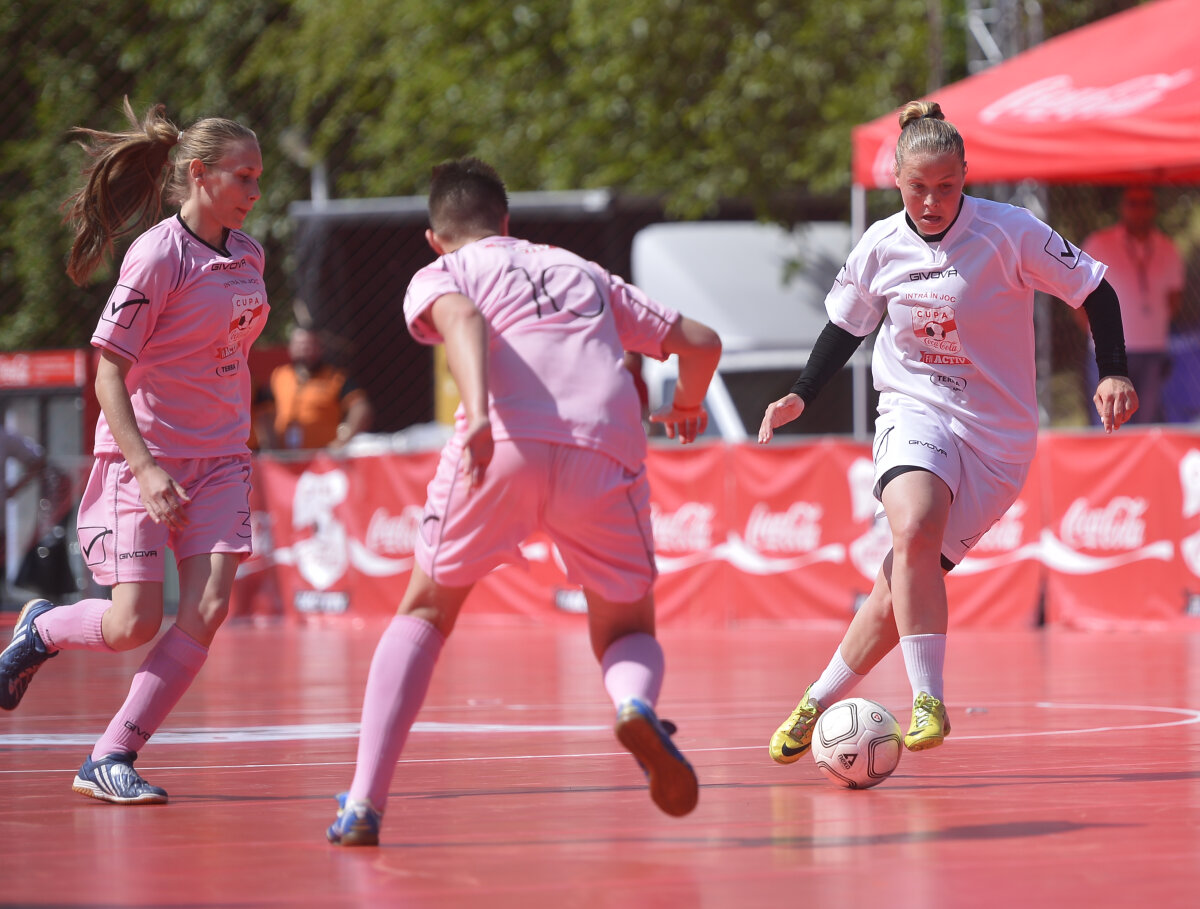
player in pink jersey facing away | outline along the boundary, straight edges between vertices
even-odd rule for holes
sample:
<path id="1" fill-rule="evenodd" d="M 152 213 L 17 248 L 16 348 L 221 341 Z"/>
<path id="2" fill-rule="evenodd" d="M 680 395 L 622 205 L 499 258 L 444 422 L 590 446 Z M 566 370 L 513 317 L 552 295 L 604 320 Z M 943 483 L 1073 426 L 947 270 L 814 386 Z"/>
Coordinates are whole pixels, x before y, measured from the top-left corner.
<path id="1" fill-rule="evenodd" d="M 568 578 L 585 590 L 591 643 L 616 712 L 616 735 L 647 773 L 652 799 L 668 815 L 690 813 L 699 798 L 696 773 L 670 740 L 673 726 L 658 719 L 654 710 L 663 678 L 663 652 L 655 637 L 654 558 L 640 401 L 624 359 L 626 349 L 659 359 L 678 354 L 679 376 L 672 403 L 650 416 L 672 437 L 689 444 L 707 425 L 702 403 L 721 352 L 715 332 L 646 297 L 639 289 L 568 251 L 507 236 L 509 218 L 506 188 L 492 167 L 469 157 L 435 167 L 430 191 L 428 243 L 440 257 L 413 277 L 404 301 L 404 316 L 416 340 L 445 346 L 447 362 L 461 397 L 454 435 L 444 448 L 428 493 L 409 586 L 373 657 L 366 686 L 355 775 L 327 837 L 338 845 L 376 845 L 395 766 L 426 692 L 437 658 L 474 583 L 503 562 L 521 562 L 519 544 L 537 529 L 549 534 L 561 554 Z"/>
<path id="2" fill-rule="evenodd" d="M 1034 373 L 1034 291 L 1043 291 L 1085 310 L 1093 333 L 1100 378 L 1094 401 L 1109 433 L 1130 419 L 1139 403 L 1127 373 L 1119 301 L 1104 276 L 1105 266 L 1068 242 L 1025 209 L 964 195 L 966 160 L 962 138 L 933 102 L 911 102 L 902 110 L 894 170 L 905 210 L 872 225 L 850 254 L 825 302 L 829 319 L 792 391 L 766 408 L 758 442 L 769 443 L 775 428 L 798 418 L 819 390 L 848 360 L 863 338 L 879 328 L 872 361 L 874 384 L 880 395 L 874 443 L 875 487 L 891 531 L 892 546 L 832 660 L 769 742 L 771 758 L 790 764 L 809 749 L 815 720 L 824 708 L 847 697 L 862 677 L 899 642 L 913 693 L 912 721 L 903 742 L 912 751 L 939 746 L 951 728 L 942 695 L 948 609 L 944 572 L 951 570 L 1018 497 L 1036 449 L 1038 420 Z"/>
<path id="3" fill-rule="evenodd" d="M 88 157 L 84 185 L 66 204 L 76 232 L 67 270 L 75 282 L 85 284 L 118 238 L 161 218 L 163 186 L 168 203 L 180 205 L 179 213 L 152 225 L 131 243 L 91 341 L 100 354 L 94 386 L 102 412 L 95 432 L 95 461 L 81 501 L 77 524 L 82 554 L 97 583 L 111 587 L 112 600 L 91 599 L 60 606 L 34 599 L 21 610 L 11 643 L 0 656 L 0 708 L 15 709 L 40 665 L 63 650 L 125 651 L 148 643 L 160 632 L 164 613 L 164 556 L 168 546 L 178 562 L 179 600 L 176 620 L 151 649 L 135 675 L 126 700 L 81 767 L 72 787 L 78 793 L 117 804 L 165 803 L 167 792 L 141 779 L 133 760 L 195 678 L 227 613 L 236 567 L 250 553 L 248 437 L 251 411 L 247 352 L 264 325 L 269 310 L 263 281 L 264 249 L 240 228 L 260 196 L 261 154 L 254 132 L 231 120 L 206 117 L 180 132 L 158 104 L 139 123 L 127 101 L 128 131 L 113 133 L 77 128 Z"/>

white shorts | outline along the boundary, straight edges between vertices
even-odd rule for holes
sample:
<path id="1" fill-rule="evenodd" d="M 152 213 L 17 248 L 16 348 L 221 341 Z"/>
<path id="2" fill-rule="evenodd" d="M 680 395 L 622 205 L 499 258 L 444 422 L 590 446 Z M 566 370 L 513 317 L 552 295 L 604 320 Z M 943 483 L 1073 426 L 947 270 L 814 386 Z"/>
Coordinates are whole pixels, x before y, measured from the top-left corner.
<path id="1" fill-rule="evenodd" d="M 461 444 L 456 436 L 443 450 L 434 479 L 429 483 L 423 519 L 415 548 L 416 561 L 430 578 L 443 586 L 469 586 L 503 563 L 525 564 L 519 545 L 535 531 L 544 531 L 557 546 L 567 580 L 618 604 L 641 600 L 656 578 L 650 510 L 650 489 L 645 467 L 634 473 L 609 456 L 591 450 L 532 440 L 498 440 L 482 486 L 470 491 L 460 468 Z"/>
<path id="2" fill-rule="evenodd" d="M 942 546 L 943 561 L 956 566 L 990 527 L 999 520 L 1018 497 L 1029 471 L 1030 463 L 1010 463 L 986 456 L 953 433 L 945 419 L 921 403 L 905 399 L 903 404 L 881 414 L 877 420 L 873 447 L 875 496 L 881 498 L 881 481 L 888 472 L 897 468 L 912 467 L 927 470 L 946 482 L 953 496 Z"/>

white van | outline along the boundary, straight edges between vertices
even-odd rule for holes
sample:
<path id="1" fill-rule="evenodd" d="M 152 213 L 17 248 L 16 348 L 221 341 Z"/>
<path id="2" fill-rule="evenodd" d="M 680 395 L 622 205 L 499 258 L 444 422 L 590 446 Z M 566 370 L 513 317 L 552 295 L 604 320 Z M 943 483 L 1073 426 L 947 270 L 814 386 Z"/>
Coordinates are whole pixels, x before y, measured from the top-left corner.
<path id="1" fill-rule="evenodd" d="M 632 281 L 653 297 L 714 328 L 723 340 L 722 358 L 705 402 L 710 414 L 709 434 L 734 442 L 755 438 L 766 405 L 788 392 L 827 320 L 823 301 L 851 248 L 851 226 L 840 222 L 810 222 L 789 230 L 774 223 L 715 221 L 652 224 L 634 235 L 631 255 Z M 782 428 L 779 432 L 803 434 L 843 433 L 865 438 L 872 433 L 876 396 L 870 384 L 870 343 L 865 341 L 846 368 L 826 387 L 801 420 Z M 663 364 L 646 358 L 642 366 L 652 409 L 670 398 L 677 368 L 673 357 Z"/>

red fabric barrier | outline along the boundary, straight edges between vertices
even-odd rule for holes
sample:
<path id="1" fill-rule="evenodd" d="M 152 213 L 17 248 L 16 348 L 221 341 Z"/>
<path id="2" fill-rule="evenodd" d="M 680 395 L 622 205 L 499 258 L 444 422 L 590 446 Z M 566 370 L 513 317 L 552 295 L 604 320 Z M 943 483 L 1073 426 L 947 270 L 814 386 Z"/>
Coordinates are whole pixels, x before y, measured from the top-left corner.
<path id="1" fill-rule="evenodd" d="M 1037 625 L 1044 599 L 1045 622 L 1075 628 L 1146 627 L 1200 622 L 1200 433 L 1125 428 L 1115 435 L 1043 433 L 1037 458 L 1019 500 L 948 577 L 951 627 L 1014 629 Z M 796 622 L 844 625 L 868 591 L 889 544 L 885 524 L 876 520 L 869 445 L 829 438 L 774 446 L 709 444 L 652 448 L 647 465 L 652 487 L 652 516 L 660 575 L 656 589 L 660 625 L 699 627 Z M 253 523 L 256 553 L 239 570 L 233 606 L 234 615 L 379 615 L 393 612 L 411 572 L 413 545 L 436 452 L 339 459 L 320 454 L 310 461 L 285 461 L 262 455 L 256 463 Z M 466 607 L 471 614 L 504 621 L 583 623 L 582 593 L 567 583 L 549 539 L 535 535 L 522 547 L 527 567 L 504 566 L 480 583 Z"/>
<path id="2" fill-rule="evenodd" d="M 1061 436 L 1047 439 L 1040 452 L 1045 477 L 1046 503 L 1042 558 L 1046 571 L 1046 622 L 1084 629 L 1163 626 L 1187 621 L 1187 600 L 1178 553 L 1184 530 L 1181 512 L 1180 469 L 1185 437 L 1158 429 L 1126 430 L 1110 444 L 1099 444 L 1093 435 Z"/>

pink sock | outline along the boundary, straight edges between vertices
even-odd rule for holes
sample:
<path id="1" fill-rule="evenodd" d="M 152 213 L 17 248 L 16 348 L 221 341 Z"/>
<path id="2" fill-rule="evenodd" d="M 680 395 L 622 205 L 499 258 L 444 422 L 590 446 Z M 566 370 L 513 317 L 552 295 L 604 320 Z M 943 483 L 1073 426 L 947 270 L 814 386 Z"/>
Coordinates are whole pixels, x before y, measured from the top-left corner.
<path id="1" fill-rule="evenodd" d="M 651 635 L 639 631 L 624 636 L 611 643 L 603 655 L 601 663 L 605 688 L 616 707 L 629 697 L 637 697 L 655 707 L 660 692 L 664 673 L 664 656 L 659 642 Z"/>
<path id="2" fill-rule="evenodd" d="M 355 773 L 348 795 L 349 800 L 368 800 L 380 813 L 384 810 L 392 777 L 409 732 L 422 704 L 445 639 L 431 623 L 407 615 L 396 615 L 383 634 L 372 659 L 365 691 Z"/>
<path id="3" fill-rule="evenodd" d="M 101 631 L 103 614 L 112 606 L 111 600 L 85 599 L 74 604 L 59 606 L 44 613 L 34 621 L 34 626 L 49 652 L 55 652 L 61 649 L 79 649 L 112 652 L 112 648 L 105 642 Z"/>
<path id="4" fill-rule="evenodd" d="M 191 684 L 205 661 L 209 650 L 173 624 L 149 653 L 134 677 L 126 700 L 94 747 L 92 755 L 94 760 L 115 752 L 138 751 L 158 728 Z"/>

